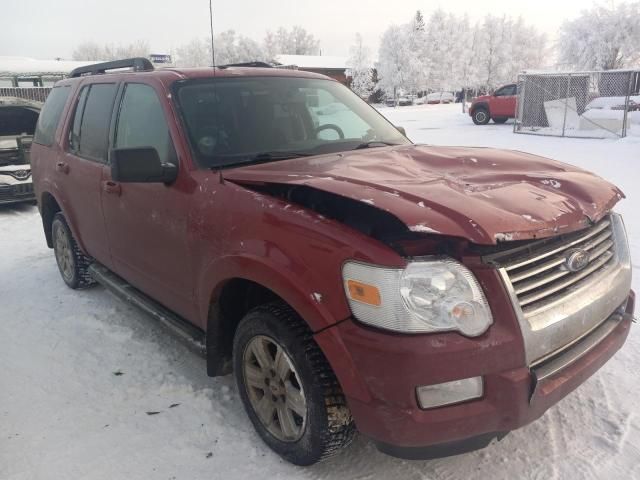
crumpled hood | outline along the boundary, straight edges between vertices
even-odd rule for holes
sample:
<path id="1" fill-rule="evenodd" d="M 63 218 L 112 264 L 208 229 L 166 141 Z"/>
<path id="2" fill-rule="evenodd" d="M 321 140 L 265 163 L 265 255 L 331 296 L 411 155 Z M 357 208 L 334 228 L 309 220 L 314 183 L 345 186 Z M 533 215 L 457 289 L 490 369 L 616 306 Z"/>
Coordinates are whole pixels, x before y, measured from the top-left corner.
<path id="1" fill-rule="evenodd" d="M 224 177 L 230 181 L 258 183 L 293 184 L 304 185 L 364 202 L 391 213 L 413 231 L 462 237 L 479 244 L 494 244 L 500 241 L 541 238 L 577 230 L 603 217 L 624 195 L 619 189 L 596 175 L 569 165 L 526 153 L 486 148 L 440 147 L 410 145 L 397 147 L 379 148 L 289 160 L 231 169 L 224 172 Z"/>

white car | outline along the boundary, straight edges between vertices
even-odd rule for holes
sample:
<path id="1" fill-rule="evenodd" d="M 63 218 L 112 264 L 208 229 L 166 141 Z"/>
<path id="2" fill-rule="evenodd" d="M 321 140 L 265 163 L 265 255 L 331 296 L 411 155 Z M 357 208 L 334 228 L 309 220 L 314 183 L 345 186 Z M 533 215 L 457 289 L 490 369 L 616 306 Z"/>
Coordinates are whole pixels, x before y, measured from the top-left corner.
<path id="1" fill-rule="evenodd" d="M 439 103 L 447 104 L 452 103 L 456 100 L 452 92 L 434 92 L 426 95 L 426 103 L 431 104 L 441 104 Z"/>
<path id="2" fill-rule="evenodd" d="M 40 110 L 41 104 L 10 97 L 1 97 L 0 102 L 0 205 L 26 202 L 35 203 L 35 197 L 31 175 L 31 170 L 29 154 L 32 140 Z"/>

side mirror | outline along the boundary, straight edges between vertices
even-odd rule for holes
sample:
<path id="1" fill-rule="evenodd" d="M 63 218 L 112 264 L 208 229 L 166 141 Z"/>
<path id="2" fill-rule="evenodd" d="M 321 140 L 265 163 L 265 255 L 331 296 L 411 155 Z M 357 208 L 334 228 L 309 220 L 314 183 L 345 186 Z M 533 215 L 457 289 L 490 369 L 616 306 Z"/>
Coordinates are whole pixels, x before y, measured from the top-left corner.
<path id="1" fill-rule="evenodd" d="M 404 127 L 400 126 L 395 126 L 395 127 L 402 135 L 406 137 L 406 131 Z"/>
<path id="2" fill-rule="evenodd" d="M 169 163 L 162 163 L 156 149 L 152 147 L 137 147 L 133 148 L 127 148 L 113 149 L 111 153 L 111 175 L 113 180 L 117 182 L 128 183 L 172 183 L 177 178 L 178 170 L 176 165 Z"/>

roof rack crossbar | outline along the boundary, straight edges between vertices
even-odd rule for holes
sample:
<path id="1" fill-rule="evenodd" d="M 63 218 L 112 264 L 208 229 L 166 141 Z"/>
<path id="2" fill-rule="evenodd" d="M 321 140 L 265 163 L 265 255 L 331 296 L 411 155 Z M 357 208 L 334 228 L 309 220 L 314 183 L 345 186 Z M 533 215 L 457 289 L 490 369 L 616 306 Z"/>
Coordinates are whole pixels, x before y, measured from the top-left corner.
<path id="1" fill-rule="evenodd" d="M 252 61 L 250 62 L 231 63 L 229 64 L 219 65 L 218 68 L 239 67 L 245 67 L 266 68 L 270 68 L 274 67 L 270 64 L 265 62 L 257 61 Z"/>
<path id="2" fill-rule="evenodd" d="M 70 72 L 69 76 L 73 78 L 85 75 L 90 75 L 103 74 L 110 70 L 129 68 L 131 68 L 135 71 L 147 71 L 154 70 L 153 64 L 147 58 L 141 57 L 135 57 L 137 58 L 132 58 L 107 62 L 93 64 L 80 67 L 74 69 Z"/>

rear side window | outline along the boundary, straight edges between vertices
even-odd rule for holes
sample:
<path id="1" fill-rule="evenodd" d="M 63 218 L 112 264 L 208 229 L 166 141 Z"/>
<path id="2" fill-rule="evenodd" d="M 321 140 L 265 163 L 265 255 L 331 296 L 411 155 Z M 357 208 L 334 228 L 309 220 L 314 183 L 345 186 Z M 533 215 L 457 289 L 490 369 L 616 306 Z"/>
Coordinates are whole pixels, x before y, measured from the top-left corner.
<path id="1" fill-rule="evenodd" d="M 144 84 L 127 84 L 121 103 L 116 130 L 115 148 L 154 147 L 157 151 L 162 162 L 173 162 L 175 155 L 166 120 L 159 98 L 153 88 Z"/>
<path id="2" fill-rule="evenodd" d="M 104 163 L 107 156 L 108 135 L 114 101 L 117 89 L 116 84 L 93 84 L 84 88 L 80 95 L 74 118 L 70 139 L 71 143 L 71 149 L 79 155 L 86 158 Z"/>
<path id="3" fill-rule="evenodd" d="M 35 133 L 34 142 L 42 145 L 49 146 L 53 143 L 56 130 L 65 105 L 71 90 L 69 86 L 54 87 L 48 96 L 40 114 Z"/>

